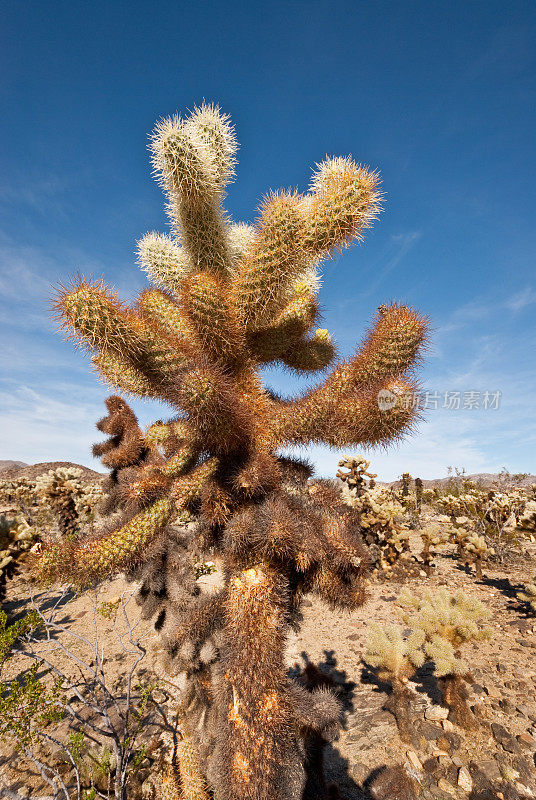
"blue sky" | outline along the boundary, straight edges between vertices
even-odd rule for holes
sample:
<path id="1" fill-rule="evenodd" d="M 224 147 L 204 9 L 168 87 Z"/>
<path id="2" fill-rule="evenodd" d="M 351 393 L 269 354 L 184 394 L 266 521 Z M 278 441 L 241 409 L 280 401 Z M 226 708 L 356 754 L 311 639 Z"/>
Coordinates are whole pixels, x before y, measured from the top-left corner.
<path id="1" fill-rule="evenodd" d="M 233 118 L 241 145 L 237 179 L 228 192 L 227 207 L 236 220 L 252 220 L 258 200 L 270 188 L 307 186 L 311 167 L 326 155 L 349 154 L 381 171 L 386 208 L 363 244 L 324 264 L 322 298 L 326 325 L 345 356 L 351 353 L 378 305 L 394 298 L 417 307 L 433 319 L 433 340 L 422 374 L 424 386 L 440 396 L 438 409 L 430 408 L 415 434 L 399 447 L 370 454 L 381 478 L 394 479 L 404 470 L 423 477 L 445 476 L 448 465 L 479 471 L 536 471 L 535 378 L 536 329 L 534 116 L 536 7 L 533 1 L 423 0 L 352 2 L 150 2 L 4 1 L 0 51 L 1 135 L 0 168 L 0 458 L 28 461 L 70 460 L 99 468 L 89 453 L 107 389 L 91 373 L 88 359 L 58 335 L 46 309 L 53 285 L 78 271 L 110 281 L 128 301 L 145 283 L 134 262 L 135 241 L 148 230 L 167 230 L 161 193 L 150 174 L 146 137 L 158 117 L 189 108 L 203 100 L 218 102 Z M 466 392 L 502 392 L 499 409 L 442 409 L 444 392 Z M 317 448 L 311 452 L 320 474 L 333 475 L 338 454 Z M 143 424 L 165 413 L 155 403 L 133 403 Z M 279 391 L 295 390 L 298 384 L 274 370 L 266 378 Z"/>

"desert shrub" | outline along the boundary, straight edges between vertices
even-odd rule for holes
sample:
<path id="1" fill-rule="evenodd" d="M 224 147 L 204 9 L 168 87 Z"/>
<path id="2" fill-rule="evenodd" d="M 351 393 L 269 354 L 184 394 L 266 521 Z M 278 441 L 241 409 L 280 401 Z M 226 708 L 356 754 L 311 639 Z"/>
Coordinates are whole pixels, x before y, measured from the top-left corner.
<path id="1" fill-rule="evenodd" d="M 100 797 L 106 799 L 125 800 L 128 789 L 146 755 L 147 741 L 140 741 L 145 728 L 151 724 L 154 730 L 171 731 L 176 722 L 169 723 L 167 705 L 170 690 L 159 680 L 142 678 L 146 633 L 135 632 L 140 620 L 130 621 L 128 610 L 131 595 L 125 595 L 110 607 L 100 607 L 95 593 L 93 615 L 101 612 L 114 623 L 110 635 L 117 637 L 126 662 L 119 683 L 109 679 L 104 657 L 105 647 L 95 631 L 93 642 L 59 621 L 59 611 L 64 608 L 67 597 L 65 592 L 55 595 L 47 594 L 32 602 L 32 610 L 10 625 L 5 612 L 0 613 L 0 737 L 9 742 L 52 789 L 55 797 L 78 798 Z"/>

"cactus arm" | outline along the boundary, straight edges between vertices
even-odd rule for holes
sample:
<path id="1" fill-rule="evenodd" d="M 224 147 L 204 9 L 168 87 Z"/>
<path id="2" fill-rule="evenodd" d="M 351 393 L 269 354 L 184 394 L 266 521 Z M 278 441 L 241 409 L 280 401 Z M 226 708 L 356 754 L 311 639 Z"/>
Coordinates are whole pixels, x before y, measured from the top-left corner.
<path id="1" fill-rule="evenodd" d="M 102 380 L 109 385 L 114 388 L 125 393 L 142 397 L 152 397 L 154 388 L 150 381 L 146 378 L 144 374 L 112 351 L 105 351 L 91 357 L 91 359 L 97 373 Z"/>
<path id="2" fill-rule="evenodd" d="M 330 255 L 334 249 L 348 246 L 352 239 L 362 239 L 361 231 L 369 226 L 381 209 L 381 195 L 378 188 L 379 181 L 378 174 L 354 163 L 351 158 L 328 158 L 319 165 L 311 181 L 310 194 L 302 199 L 302 212 L 306 221 L 306 230 L 305 245 L 309 252 L 320 258 Z"/>
<path id="3" fill-rule="evenodd" d="M 164 387 L 170 376 L 178 373 L 185 367 L 186 355 L 178 346 L 176 341 L 171 342 L 159 334 L 131 311 L 117 301 L 111 292 L 100 284 L 90 284 L 82 279 L 69 290 L 61 290 L 55 305 L 62 325 L 82 345 L 90 350 L 98 350 L 106 355 L 112 353 L 114 358 L 125 361 L 130 368 L 142 373 L 146 381 L 150 382 L 155 396 L 165 397 Z"/>
<path id="4" fill-rule="evenodd" d="M 162 291 L 156 290 L 144 290 L 140 295 L 137 302 L 137 309 L 141 318 L 156 331 L 177 345 L 181 349 L 188 348 L 188 344 L 192 345 L 195 341 L 193 332 L 184 314 L 173 297 Z"/>
<path id="5" fill-rule="evenodd" d="M 335 347 L 326 329 L 318 329 L 311 338 L 306 338 L 296 341 L 283 355 L 281 360 L 288 367 L 299 373 L 305 374 L 324 370 L 331 364 L 335 357 Z"/>
<path id="6" fill-rule="evenodd" d="M 195 107 L 185 124 L 184 128 L 194 141 L 202 141 L 207 147 L 211 157 L 215 182 L 219 190 L 231 181 L 234 175 L 234 167 L 236 163 L 235 155 L 238 148 L 235 131 L 227 114 L 222 113 L 218 106 L 203 103 L 200 107 Z"/>
<path id="7" fill-rule="evenodd" d="M 194 270 L 205 269 L 216 274 L 228 274 L 232 264 L 232 260 L 227 231 L 227 222 L 221 210 L 221 182 L 218 175 L 218 167 L 206 139 L 191 127 L 187 128 L 178 117 L 163 119 L 156 128 L 152 141 L 153 162 L 156 172 L 160 175 L 162 184 L 169 196 L 169 213 Z"/>
<path id="8" fill-rule="evenodd" d="M 280 359 L 289 348 L 290 343 L 293 343 L 308 332 L 320 316 L 316 299 L 308 287 L 303 286 L 295 293 L 276 317 L 272 325 L 266 328 L 252 331 L 247 335 L 248 346 L 255 359 L 261 363 L 267 363 Z"/>
<path id="9" fill-rule="evenodd" d="M 412 427 L 420 418 L 419 412 L 408 401 L 418 389 L 418 385 L 410 377 L 387 381 L 377 390 L 363 391 L 341 397 L 335 392 L 322 395 L 316 394 L 303 400 L 285 402 L 272 400 L 272 413 L 270 423 L 270 435 L 277 446 L 324 444 L 337 448 L 361 445 L 372 446 L 395 441 Z M 381 409 L 378 404 L 378 393 L 382 389 L 396 399 L 396 405 L 391 408 Z"/>
<path id="10" fill-rule="evenodd" d="M 39 567 L 40 574 L 46 579 L 61 577 L 81 586 L 95 580 L 99 580 L 125 569 L 140 561 L 146 548 L 155 540 L 170 518 L 173 511 L 173 501 L 169 498 L 161 498 L 118 529 L 110 533 L 105 533 L 92 539 L 51 545 L 43 549 Z"/>
<path id="11" fill-rule="evenodd" d="M 225 284 L 215 276 L 205 273 L 198 273 L 182 282 L 179 293 L 182 308 L 190 326 L 195 333 L 201 355 L 207 354 L 216 359 L 222 358 L 228 363 L 234 363 L 242 357 L 243 341 L 239 327 L 226 300 Z"/>
<path id="12" fill-rule="evenodd" d="M 284 305 L 288 295 L 289 288 L 303 272 L 307 265 L 307 261 L 302 244 L 304 225 L 299 209 L 299 197 L 295 194 L 282 192 L 269 196 L 262 204 L 256 226 L 256 236 L 235 273 L 231 291 L 231 300 L 241 324 L 248 330 L 254 330 L 271 324 L 274 318 Z"/>
<path id="13" fill-rule="evenodd" d="M 145 235 L 137 244 L 138 262 L 152 283 L 166 291 L 174 293 L 178 290 L 181 282 L 193 269 L 189 257 L 185 250 L 167 235 L 152 232 Z"/>

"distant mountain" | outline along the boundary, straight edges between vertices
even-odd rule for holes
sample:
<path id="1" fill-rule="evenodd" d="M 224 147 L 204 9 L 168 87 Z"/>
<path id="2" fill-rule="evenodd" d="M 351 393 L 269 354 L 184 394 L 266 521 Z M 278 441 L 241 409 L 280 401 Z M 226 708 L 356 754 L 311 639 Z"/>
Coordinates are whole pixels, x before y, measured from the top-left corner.
<path id="1" fill-rule="evenodd" d="M 5 470 L 10 469 L 18 469 L 23 468 L 29 466 L 25 462 L 9 460 L 0 460 L 0 473 Z"/>
<path id="2" fill-rule="evenodd" d="M 16 461 L 0 461 L 0 479 L 26 478 L 33 480 L 38 476 L 50 470 L 60 467 L 64 467 L 80 469 L 83 477 L 86 481 L 100 480 L 104 475 L 84 466 L 70 462 L 46 462 L 29 465 Z"/>
<path id="3" fill-rule="evenodd" d="M 457 479 L 456 476 L 437 479 L 423 479 L 423 486 L 426 488 L 443 487 L 451 481 L 461 482 L 464 478 L 484 488 L 501 488 L 509 490 L 515 487 L 522 487 L 527 488 L 536 483 L 536 475 L 530 473 L 529 475 L 512 473 L 505 478 L 502 474 L 488 473 L 475 473 L 461 476 Z M 394 486 L 400 484 L 400 480 L 388 482 L 389 485 Z M 417 478 L 417 475 L 412 476 Z"/>

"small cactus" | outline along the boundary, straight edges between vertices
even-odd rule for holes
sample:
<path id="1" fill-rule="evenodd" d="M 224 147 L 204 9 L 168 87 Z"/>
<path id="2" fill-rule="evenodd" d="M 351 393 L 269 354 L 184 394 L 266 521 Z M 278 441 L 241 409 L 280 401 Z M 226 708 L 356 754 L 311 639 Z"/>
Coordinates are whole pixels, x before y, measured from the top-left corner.
<path id="1" fill-rule="evenodd" d="M 436 674 L 443 679 L 443 701 L 450 709 L 449 719 L 462 727 L 469 728 L 475 727 L 475 719 L 466 702 L 468 695 L 464 680 L 468 672 L 467 665 L 461 660 L 459 649 L 464 643 L 490 638 L 491 630 L 480 623 L 489 618 L 491 614 L 480 601 L 469 597 L 460 591 L 453 595 L 444 590 L 433 593 L 428 591 L 421 597 L 413 595 L 408 591 L 403 591 L 399 598 L 400 605 L 409 610 L 402 612 L 402 620 L 414 630 L 422 630 L 425 636 L 424 650 L 428 658 L 434 661 Z"/>
<path id="2" fill-rule="evenodd" d="M 401 495 L 403 499 L 409 496 L 410 486 L 412 478 L 409 472 L 404 472 L 401 476 Z"/>
<path id="3" fill-rule="evenodd" d="M 370 555 L 376 569 L 381 570 L 388 575 L 398 560 L 407 556 L 409 552 L 409 533 L 403 521 L 405 514 L 403 506 L 389 494 L 386 488 L 370 489 L 357 496 L 344 485 L 342 493 L 343 500 L 357 513 L 362 530 L 362 534 L 366 544 L 370 546 Z"/>
<path id="4" fill-rule="evenodd" d="M 335 475 L 344 482 L 348 488 L 349 492 L 356 497 L 360 497 L 367 488 L 365 477 L 369 477 L 369 488 L 374 488 L 376 476 L 378 475 L 368 472 L 371 463 L 361 456 L 351 457 L 344 455 L 338 463 L 339 468 L 345 468 L 350 470 L 346 473 L 339 469 Z"/>
<path id="5" fill-rule="evenodd" d="M 421 538 L 423 542 L 423 547 L 421 553 L 424 569 L 428 576 L 431 574 L 433 563 L 433 555 L 432 548 L 438 547 L 444 544 L 448 541 L 448 533 L 439 523 L 428 525 L 420 531 Z"/>
<path id="6" fill-rule="evenodd" d="M 494 554 L 494 549 L 490 546 L 489 546 L 484 537 L 473 533 L 471 534 L 463 540 L 463 548 L 475 565 L 475 576 L 478 581 L 482 581 L 482 559 Z"/>
<path id="7" fill-rule="evenodd" d="M 73 535 L 77 532 L 79 515 L 76 506 L 75 500 L 82 492 L 80 478 L 82 473 L 80 469 L 60 467 L 38 477 L 36 481 L 36 493 L 49 502 L 56 517 L 60 533 L 64 536 Z"/>
<path id="8" fill-rule="evenodd" d="M 415 630 L 409 636 L 405 636 L 400 626 L 370 623 L 365 661 L 378 669 L 378 676 L 392 685 L 392 697 L 387 706 L 395 717 L 401 737 L 406 742 L 415 743 L 415 735 L 410 716 L 410 705 L 414 695 L 407 685 L 409 679 L 424 662 L 426 658 L 423 648 L 426 634 L 420 630 Z"/>
<path id="9" fill-rule="evenodd" d="M 517 593 L 517 598 L 522 601 L 525 605 L 529 614 L 536 615 L 536 577 L 533 583 L 526 584 L 522 592 Z"/>
<path id="10" fill-rule="evenodd" d="M 420 477 L 416 477 L 414 480 L 415 491 L 416 505 L 418 511 L 420 511 L 423 499 L 423 491 L 424 493 L 423 482 Z"/>

